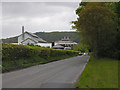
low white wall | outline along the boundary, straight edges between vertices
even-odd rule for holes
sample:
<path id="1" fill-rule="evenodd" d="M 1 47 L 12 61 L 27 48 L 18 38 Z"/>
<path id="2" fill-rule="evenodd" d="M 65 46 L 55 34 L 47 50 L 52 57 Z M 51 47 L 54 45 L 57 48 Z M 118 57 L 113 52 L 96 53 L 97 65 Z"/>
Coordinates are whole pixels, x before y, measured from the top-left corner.
<path id="1" fill-rule="evenodd" d="M 42 47 L 50 47 L 51 48 L 52 47 L 52 43 L 38 43 L 34 45 L 40 45 Z M 19 45 L 19 43 L 12 43 L 10 44 L 15 44 Z M 24 43 L 23 45 L 25 45 Z"/>
<path id="2" fill-rule="evenodd" d="M 52 47 L 52 43 L 37 43 L 37 45 L 40 45 L 42 47 L 50 47 L 51 48 Z"/>

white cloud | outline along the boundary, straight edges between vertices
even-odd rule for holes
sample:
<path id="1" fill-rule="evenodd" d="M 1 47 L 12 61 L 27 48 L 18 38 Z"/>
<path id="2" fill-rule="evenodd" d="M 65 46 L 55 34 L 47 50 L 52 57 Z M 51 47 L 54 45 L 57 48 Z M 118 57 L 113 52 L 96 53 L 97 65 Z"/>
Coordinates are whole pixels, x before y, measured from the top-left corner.
<path id="1" fill-rule="evenodd" d="M 26 30 L 32 32 L 49 31 L 59 30 L 60 31 L 66 30 L 70 30 L 71 28 L 70 22 L 76 19 L 75 11 L 78 6 L 79 3 L 3 3 L 3 33 L 3 38 L 19 35 L 21 32 L 21 26 L 24 25 Z"/>

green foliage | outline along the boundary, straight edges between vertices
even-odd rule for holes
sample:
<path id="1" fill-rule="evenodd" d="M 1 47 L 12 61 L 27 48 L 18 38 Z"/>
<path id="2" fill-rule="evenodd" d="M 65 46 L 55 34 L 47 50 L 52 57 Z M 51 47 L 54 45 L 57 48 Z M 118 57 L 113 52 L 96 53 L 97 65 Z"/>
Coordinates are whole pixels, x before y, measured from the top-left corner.
<path id="1" fill-rule="evenodd" d="M 73 50 L 76 51 L 84 52 L 88 52 L 89 47 L 87 45 L 80 43 L 78 44 L 73 46 Z"/>
<path id="2" fill-rule="evenodd" d="M 116 42 L 114 46 L 113 46 L 115 50 L 114 51 L 113 57 L 115 57 L 115 58 L 120 60 L 120 1 L 118 2 L 114 2 L 106 3 L 105 5 L 111 9 L 115 14 L 116 12 L 117 18 L 117 28 L 116 41 L 115 39 Z"/>
<path id="3" fill-rule="evenodd" d="M 2 64 L 3 72 L 10 71 L 15 69 L 19 69 L 25 67 L 36 65 L 49 62 L 57 60 L 62 59 L 69 57 L 70 57 L 78 55 L 78 54 L 77 50 L 76 52 L 71 50 L 59 50 L 47 48 L 35 46 L 23 45 L 19 45 L 7 44 L 3 43 L 2 46 Z"/>
<path id="4" fill-rule="evenodd" d="M 82 88 L 118 88 L 118 79 L 119 81 L 118 76 L 118 62 L 120 62 L 120 61 L 106 58 L 102 58 L 99 60 L 96 59 L 92 56 L 91 56 L 89 61 L 87 65 L 80 78 L 79 82 L 77 82 L 76 86 Z"/>
<path id="5" fill-rule="evenodd" d="M 77 8 L 76 13 L 77 14 L 78 14 L 84 9 L 87 4 L 87 2 L 82 2 L 79 4 L 79 8 Z"/>
<path id="6" fill-rule="evenodd" d="M 107 2 L 109 3 L 105 3 L 105 5 L 115 12 L 117 12 L 116 3 L 117 2 Z"/>
<path id="7" fill-rule="evenodd" d="M 118 20 L 117 19 L 118 23 L 118 27 L 117 27 L 119 31 L 120 29 L 120 1 L 118 2 L 105 3 L 106 6 L 108 7 L 117 14 Z"/>
<path id="8" fill-rule="evenodd" d="M 75 27 L 79 33 L 82 38 L 82 40 L 85 42 L 81 42 L 87 45 L 93 50 L 95 58 L 96 57 L 104 57 L 104 56 L 108 57 L 112 55 L 111 50 L 111 48 L 113 52 L 114 49 L 112 49 L 114 44 L 115 44 L 115 40 L 117 29 L 116 31 L 117 23 L 116 25 L 117 21 L 116 23 L 116 17 L 115 13 L 105 6 L 104 3 L 96 3 L 98 2 L 94 3 L 93 2 L 91 3 L 87 3 L 87 5 L 83 8 L 85 9 L 82 9 L 78 15 L 79 17 L 77 21 L 73 22 L 75 25 Z"/>
<path id="9" fill-rule="evenodd" d="M 37 56 L 39 56 L 45 58 L 51 56 L 67 55 L 72 55 L 74 53 L 74 51 L 68 50 L 58 50 L 54 49 L 46 48 L 36 46 L 32 47 L 34 46 L 23 45 L 19 45 L 7 44 L 3 43 L 2 46 L 2 57 L 3 61 L 6 60 L 15 60 L 19 59 L 32 57 Z M 77 55 L 78 52 L 75 52 Z"/>

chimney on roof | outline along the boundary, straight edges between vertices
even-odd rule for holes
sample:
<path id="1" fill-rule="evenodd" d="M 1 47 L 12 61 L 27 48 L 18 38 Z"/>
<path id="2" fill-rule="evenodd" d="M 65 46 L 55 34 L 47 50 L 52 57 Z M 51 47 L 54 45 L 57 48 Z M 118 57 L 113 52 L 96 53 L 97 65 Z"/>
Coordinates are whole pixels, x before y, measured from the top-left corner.
<path id="1" fill-rule="evenodd" d="M 24 26 L 22 26 L 22 40 L 24 40 Z"/>

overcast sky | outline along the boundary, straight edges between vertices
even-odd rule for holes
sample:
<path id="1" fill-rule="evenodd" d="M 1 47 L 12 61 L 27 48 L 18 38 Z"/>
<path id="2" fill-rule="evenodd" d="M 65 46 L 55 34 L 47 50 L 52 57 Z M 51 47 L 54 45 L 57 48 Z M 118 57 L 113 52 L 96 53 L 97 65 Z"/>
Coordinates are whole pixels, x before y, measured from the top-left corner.
<path id="1" fill-rule="evenodd" d="M 21 34 L 21 28 L 23 24 L 25 27 L 25 31 L 32 32 L 32 33 L 36 32 L 47 31 L 70 31 L 71 29 L 71 23 L 69 22 L 76 20 L 77 16 L 76 17 L 75 10 L 78 8 L 79 4 L 80 3 L 74 2 L 45 2 L 47 3 L 39 2 L 5 2 L 3 3 L 2 4 L 2 38 L 4 38 L 13 37 Z"/>

